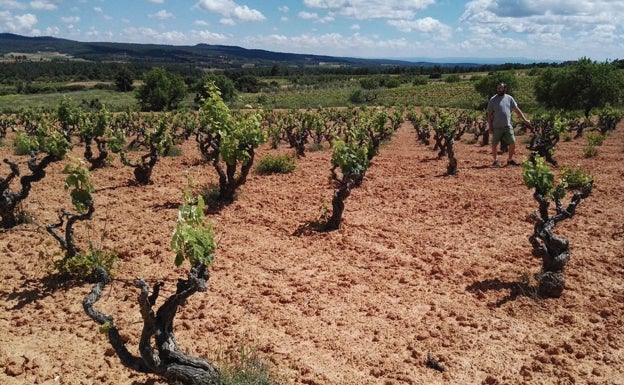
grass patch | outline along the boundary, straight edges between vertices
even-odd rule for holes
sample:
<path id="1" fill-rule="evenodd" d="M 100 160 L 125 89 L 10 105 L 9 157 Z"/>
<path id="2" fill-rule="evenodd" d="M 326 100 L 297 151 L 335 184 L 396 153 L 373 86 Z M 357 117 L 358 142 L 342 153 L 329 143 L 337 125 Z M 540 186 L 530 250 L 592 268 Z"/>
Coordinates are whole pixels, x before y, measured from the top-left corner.
<path id="1" fill-rule="evenodd" d="M 606 138 L 605 135 L 598 133 L 588 133 L 586 137 L 588 142 L 588 146 L 601 146 Z"/>
<path id="2" fill-rule="evenodd" d="M 589 145 L 584 149 L 583 153 L 583 156 L 586 158 L 591 158 L 597 156 L 598 152 L 598 150 L 596 146 L 594 145 Z"/>
<path id="3" fill-rule="evenodd" d="M 96 101 L 106 106 L 109 111 L 124 111 L 129 108 L 139 108 L 134 93 L 124 93 L 106 90 L 80 90 L 82 91 L 33 94 L 18 94 L 4 95 L 0 96 L 0 112 L 11 113 L 17 113 L 25 109 L 30 109 L 48 111 L 55 111 L 58 107 L 59 103 L 64 97 L 68 98 L 77 103 L 85 102 L 90 105 L 92 101 Z"/>
<path id="4" fill-rule="evenodd" d="M 563 179 L 566 183 L 568 188 L 573 189 L 582 188 L 594 179 L 591 174 L 579 168 L 567 166 L 563 166 L 561 174 Z"/>
<path id="5" fill-rule="evenodd" d="M 260 159 L 256 167 L 256 172 L 260 174 L 273 174 L 278 173 L 282 174 L 289 173 L 293 172 L 296 167 L 296 162 L 294 157 L 289 155 L 279 155 L 275 156 L 269 154 Z"/>
<path id="6" fill-rule="evenodd" d="M 234 354 L 227 357 L 221 357 L 219 360 L 219 368 L 221 375 L 221 380 L 223 385 L 276 385 L 284 383 L 279 381 L 276 376 L 271 373 L 267 365 L 259 356 L 256 350 L 248 347 L 240 346 Z"/>
<path id="7" fill-rule="evenodd" d="M 166 154 L 166 156 L 171 157 L 177 157 L 182 156 L 183 152 L 182 148 L 179 146 L 173 146 L 169 148 Z"/>

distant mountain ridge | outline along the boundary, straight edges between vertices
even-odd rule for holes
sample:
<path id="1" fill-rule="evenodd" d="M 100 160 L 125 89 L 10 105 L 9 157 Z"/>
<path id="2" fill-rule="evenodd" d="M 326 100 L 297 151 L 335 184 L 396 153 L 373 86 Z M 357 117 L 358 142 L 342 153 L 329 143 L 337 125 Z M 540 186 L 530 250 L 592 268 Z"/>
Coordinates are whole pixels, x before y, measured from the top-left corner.
<path id="1" fill-rule="evenodd" d="M 0 55 L 6 55 L 12 53 L 26 53 L 55 52 L 67 55 L 73 58 L 94 61 L 135 61 L 161 63 L 177 63 L 182 64 L 189 63 L 218 68 L 236 67 L 246 65 L 257 65 L 262 66 L 278 64 L 303 66 L 307 65 L 326 66 L 431 66 L 437 65 L 444 66 L 460 66 L 467 67 L 484 65 L 481 63 L 456 62 L 448 63 L 438 63 L 422 60 L 418 61 L 385 59 L 370 59 L 276 52 L 258 49 L 248 49 L 236 46 L 201 44 L 190 46 L 179 46 L 159 44 L 118 43 L 110 42 L 82 42 L 46 36 L 42 37 L 29 37 L 8 33 L 0 33 Z"/>

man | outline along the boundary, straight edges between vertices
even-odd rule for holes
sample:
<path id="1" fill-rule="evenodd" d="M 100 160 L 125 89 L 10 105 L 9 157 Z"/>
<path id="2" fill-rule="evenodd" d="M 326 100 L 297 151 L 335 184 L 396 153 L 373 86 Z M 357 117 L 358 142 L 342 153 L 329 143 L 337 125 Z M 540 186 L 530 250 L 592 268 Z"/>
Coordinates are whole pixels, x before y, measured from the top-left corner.
<path id="1" fill-rule="evenodd" d="M 504 83 L 498 83 L 496 95 L 490 98 L 487 107 L 487 130 L 492 133 L 492 140 L 491 145 L 493 161 L 493 167 L 500 167 L 501 165 L 497 158 L 497 145 L 502 141 L 508 145 L 508 156 L 507 165 L 520 165 L 513 158 L 515 151 L 515 136 L 511 120 L 511 112 L 513 111 L 527 124 L 531 123 L 525 116 L 518 106 L 514 98 L 510 95 L 506 93 L 508 86 Z"/>

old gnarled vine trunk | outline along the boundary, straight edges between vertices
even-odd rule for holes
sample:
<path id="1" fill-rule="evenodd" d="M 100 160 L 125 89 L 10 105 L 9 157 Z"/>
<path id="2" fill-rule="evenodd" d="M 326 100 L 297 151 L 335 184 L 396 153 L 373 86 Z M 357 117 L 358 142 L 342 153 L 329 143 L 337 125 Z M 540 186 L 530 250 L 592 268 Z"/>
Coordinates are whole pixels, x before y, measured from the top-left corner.
<path id="1" fill-rule="evenodd" d="M 20 202 L 26 199 L 31 191 L 32 183 L 38 182 L 44 178 L 46 174 L 45 168 L 52 162 L 59 160 L 55 155 L 47 155 L 43 157 L 39 163 L 37 163 L 37 153 L 32 153 L 27 163 L 28 167 L 31 172 L 31 175 L 25 175 L 20 178 L 21 189 L 14 192 L 10 190 L 10 184 L 12 180 L 20 175 L 18 164 L 7 159 L 2 160 L 5 164 L 9 165 L 11 171 L 6 178 L 0 178 L 0 228 L 12 228 L 18 224 L 18 220 L 16 210 Z"/>
<path id="2" fill-rule="evenodd" d="M 197 291 L 205 291 L 209 275 L 205 265 L 201 264 L 191 269 L 186 280 L 178 279 L 176 294 L 171 295 L 155 312 L 153 308 L 164 283 L 160 282 L 155 284 L 151 293 L 147 284 L 141 279 L 136 282 L 141 291 L 138 300 L 144 324 L 139 344 L 140 357 L 136 357 L 129 352 L 120 336 L 112 316 L 104 314 L 94 308 L 95 303 L 101 298 L 104 287 L 111 280 L 103 269 L 99 269 L 101 279 L 83 301 L 84 310 L 89 316 L 101 325 L 120 360 L 128 368 L 144 373 L 152 373 L 160 376 L 169 381 L 180 383 L 186 385 L 216 385 L 221 383 L 219 370 L 203 359 L 189 356 L 180 350 L 175 340 L 173 329 L 173 321 L 179 306 L 183 305 L 188 298 Z"/>
<path id="3" fill-rule="evenodd" d="M 548 208 L 551 202 L 537 192 L 534 193 L 534 198 L 538 201 L 540 214 L 534 217 L 535 221 L 534 231 L 529 239 L 533 247 L 534 255 L 541 257 L 543 262 L 541 270 L 535 275 L 538 282 L 538 294 L 548 297 L 559 297 L 563 292 L 565 284 L 564 268 L 571 256 L 569 242 L 563 238 L 553 234 L 553 229 L 557 223 L 574 215 L 577 206 L 583 199 L 588 197 L 593 187 L 593 182 L 590 182 L 581 189 L 581 191 L 574 194 L 567 208 L 564 208 L 557 198 L 555 201 L 556 205 L 556 214 L 551 216 L 548 212 Z"/>

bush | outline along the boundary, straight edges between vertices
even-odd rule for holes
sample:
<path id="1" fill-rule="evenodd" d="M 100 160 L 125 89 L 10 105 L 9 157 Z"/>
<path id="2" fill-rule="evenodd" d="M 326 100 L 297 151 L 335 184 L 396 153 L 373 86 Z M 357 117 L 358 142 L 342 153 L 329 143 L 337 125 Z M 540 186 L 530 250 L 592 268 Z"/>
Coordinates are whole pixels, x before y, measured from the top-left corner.
<path id="1" fill-rule="evenodd" d="M 362 89 L 358 89 L 354 91 L 353 91 L 349 97 L 349 101 L 356 104 L 362 103 L 366 100 L 365 99 L 364 93 Z"/>
<path id="2" fill-rule="evenodd" d="M 38 149 L 39 145 L 36 140 L 36 139 L 23 132 L 19 131 L 16 138 L 14 142 L 15 152 L 16 155 L 27 155 L 34 151 Z"/>
<path id="3" fill-rule="evenodd" d="M 270 373 L 268 366 L 258 355 L 254 348 L 240 347 L 237 350 L 238 356 L 234 357 L 223 357 L 219 366 L 220 370 L 220 379 L 223 385 L 268 385 L 280 383 L 278 379 Z"/>
<path id="4" fill-rule="evenodd" d="M 584 149 L 584 153 L 583 153 L 585 158 L 589 158 L 594 157 L 598 154 L 598 150 L 596 146 L 594 145 L 589 145 Z"/>
<path id="5" fill-rule="evenodd" d="M 579 168 L 571 167 L 562 167 L 562 180 L 566 183 L 566 187 L 570 189 L 575 189 L 583 187 L 589 183 L 594 180 L 593 176 L 589 173 Z"/>
<path id="6" fill-rule="evenodd" d="M 86 86 L 82 84 L 66 84 L 68 85 L 63 85 L 58 87 L 58 92 L 73 92 L 86 90 Z"/>
<path id="7" fill-rule="evenodd" d="M 416 76 L 412 82 L 412 83 L 414 86 L 419 85 L 424 85 L 428 84 L 428 78 L 425 76 Z"/>
<path id="8" fill-rule="evenodd" d="M 55 267 L 61 275 L 72 278 L 84 279 L 90 282 L 97 280 L 96 268 L 100 267 L 104 269 L 109 276 L 111 276 L 114 264 L 118 261 L 118 254 L 114 251 L 107 251 L 91 247 L 88 252 L 82 252 L 71 258 L 64 258 L 55 263 Z"/>
<path id="9" fill-rule="evenodd" d="M 271 155 L 267 155 L 259 160 L 258 164 L 255 171 L 261 174 L 286 173 L 290 173 L 295 170 L 296 165 L 295 158 L 289 155 L 281 155 L 275 156 Z"/>
<path id="10" fill-rule="evenodd" d="M 388 79 L 384 79 L 382 84 L 384 87 L 392 89 L 393 88 L 398 88 L 401 84 L 400 80 L 396 78 L 386 78 Z"/>
<path id="11" fill-rule="evenodd" d="M 603 135 L 599 133 L 589 133 L 587 134 L 588 146 L 601 146 L 603 143 L 605 139 L 605 135 Z"/>
<path id="12" fill-rule="evenodd" d="M 461 80 L 460 76 L 456 74 L 454 74 L 444 77 L 444 82 L 449 83 L 456 83 L 461 81 Z"/>
<path id="13" fill-rule="evenodd" d="M 94 89 L 105 90 L 117 91 L 116 85 L 109 83 L 96 83 L 93 87 Z"/>

